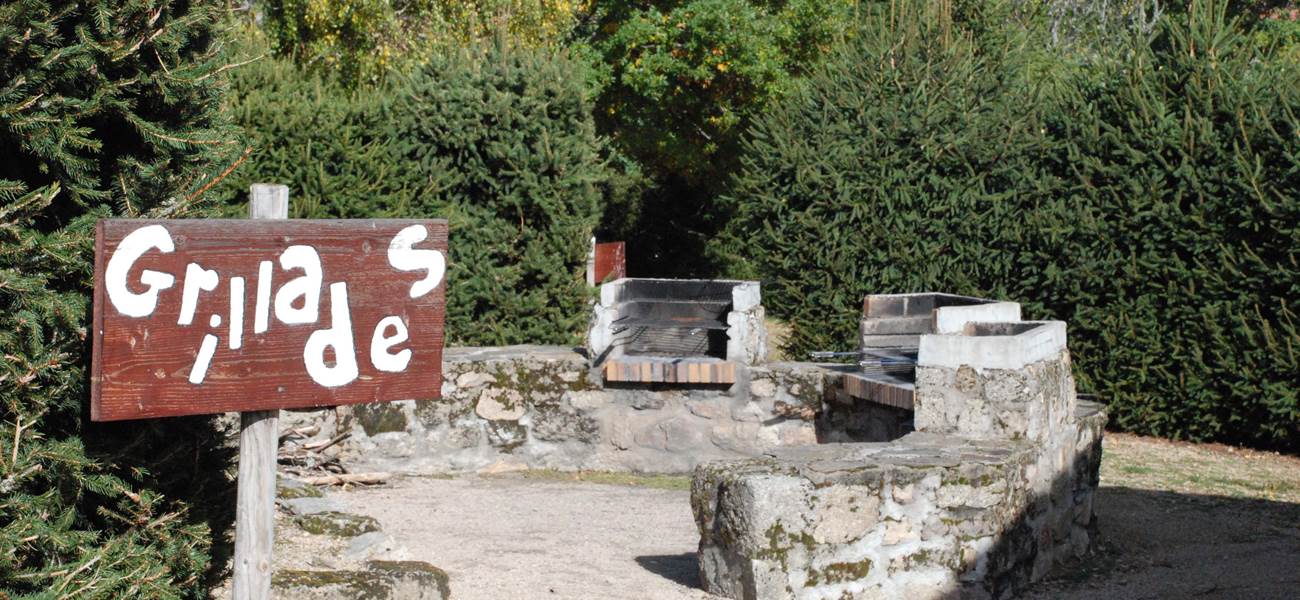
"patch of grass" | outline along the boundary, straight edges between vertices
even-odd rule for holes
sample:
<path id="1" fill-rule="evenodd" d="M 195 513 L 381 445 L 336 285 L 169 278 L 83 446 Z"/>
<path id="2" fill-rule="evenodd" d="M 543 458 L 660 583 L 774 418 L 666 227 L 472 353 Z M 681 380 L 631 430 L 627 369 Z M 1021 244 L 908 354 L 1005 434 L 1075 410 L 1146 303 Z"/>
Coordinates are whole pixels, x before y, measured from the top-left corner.
<path id="1" fill-rule="evenodd" d="M 1258 499 L 1279 502 L 1300 503 L 1300 458 L 1214 444 L 1193 444 L 1108 432 L 1105 437 L 1101 473 L 1101 485 L 1196 494 Z"/>
<path id="2" fill-rule="evenodd" d="M 540 480 L 580 482 L 668 490 L 689 491 L 692 477 L 688 474 L 651 474 L 623 473 L 603 471 L 563 471 L 552 469 L 533 469 L 502 474 L 502 476 L 509 476 Z"/>
<path id="3" fill-rule="evenodd" d="M 767 333 L 768 361 L 803 360 L 808 360 L 807 358 L 791 357 L 786 355 L 784 349 L 786 341 L 789 337 L 792 328 L 785 322 L 769 318 L 765 320 L 765 326 Z"/>

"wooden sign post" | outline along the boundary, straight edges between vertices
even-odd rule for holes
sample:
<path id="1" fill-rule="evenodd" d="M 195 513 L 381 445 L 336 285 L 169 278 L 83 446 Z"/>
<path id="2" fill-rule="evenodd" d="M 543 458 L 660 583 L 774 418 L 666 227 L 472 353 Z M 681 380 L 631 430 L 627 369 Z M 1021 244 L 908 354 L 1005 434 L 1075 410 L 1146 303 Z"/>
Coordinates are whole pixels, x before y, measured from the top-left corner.
<path id="1" fill-rule="evenodd" d="M 240 414 L 241 422 L 237 488 L 236 531 L 232 573 L 232 596 L 234 600 L 259 600 L 269 598 L 272 574 L 276 477 L 278 446 L 278 423 L 279 409 L 260 411 L 247 411 Z M 251 219 L 288 219 L 289 187 L 282 185 L 254 184 L 250 190 L 249 215 Z"/>
<path id="2" fill-rule="evenodd" d="M 103 421 L 240 411 L 242 416 L 233 588 L 238 600 L 268 598 L 270 587 L 279 409 L 440 397 L 444 321 L 447 226 L 444 220 L 287 220 L 288 192 L 285 186 L 253 185 L 249 220 L 101 220 L 97 226 L 91 394 L 91 419 Z"/>

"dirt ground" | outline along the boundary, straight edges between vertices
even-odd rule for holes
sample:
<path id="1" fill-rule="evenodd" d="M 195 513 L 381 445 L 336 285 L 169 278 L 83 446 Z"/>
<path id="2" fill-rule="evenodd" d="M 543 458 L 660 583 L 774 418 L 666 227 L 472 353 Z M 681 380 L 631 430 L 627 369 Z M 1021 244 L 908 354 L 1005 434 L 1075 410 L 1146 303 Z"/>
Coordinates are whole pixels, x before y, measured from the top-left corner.
<path id="1" fill-rule="evenodd" d="M 1108 432 L 1104 442 L 1101 482 L 1096 504 L 1100 533 L 1097 550 L 1076 564 L 1059 567 L 1048 579 L 1038 584 L 1027 597 L 1084 599 L 1119 598 L 1237 598 L 1254 600 L 1300 598 L 1300 462 L 1299 458 L 1216 445 L 1196 445 Z"/>
<path id="2" fill-rule="evenodd" d="M 398 479 L 385 486 L 331 493 L 354 512 L 375 517 L 410 553 L 410 558 L 429 562 L 449 572 L 454 599 L 466 600 L 511 598 L 689 600 L 713 598 L 698 589 L 695 560 L 697 537 L 689 506 L 686 478 L 532 472 L 486 477 Z M 1246 598 L 1252 600 L 1300 597 L 1300 459 L 1215 446 L 1196 446 L 1109 433 L 1106 440 L 1101 487 L 1096 503 L 1102 535 L 1096 551 L 1078 563 L 1064 567 L 1029 591 L 1029 598 Z"/>
<path id="3" fill-rule="evenodd" d="M 390 486 L 355 491 L 344 494 L 352 512 L 373 516 L 409 551 L 412 559 L 428 562 L 448 571 L 453 597 L 457 600 L 536 599 L 627 599 L 666 600 L 714 598 L 697 589 L 694 554 L 697 538 L 686 491 L 518 476 L 456 478 L 451 480 L 417 478 L 400 481 Z"/>

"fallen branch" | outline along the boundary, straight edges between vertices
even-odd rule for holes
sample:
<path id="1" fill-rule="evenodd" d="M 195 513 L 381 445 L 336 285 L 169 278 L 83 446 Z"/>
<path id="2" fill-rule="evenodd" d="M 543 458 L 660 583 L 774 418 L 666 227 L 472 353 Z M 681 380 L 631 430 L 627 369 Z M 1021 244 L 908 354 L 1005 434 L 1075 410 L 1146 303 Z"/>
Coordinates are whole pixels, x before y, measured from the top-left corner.
<path id="1" fill-rule="evenodd" d="M 279 437 L 280 444 L 282 444 L 288 439 L 292 437 L 310 437 L 316 435 L 320 429 L 318 425 L 309 425 L 290 429 L 282 433 Z"/>
<path id="2" fill-rule="evenodd" d="M 311 485 L 333 485 L 356 484 L 383 484 L 393 475 L 387 472 L 372 472 L 370 473 L 358 473 L 305 477 L 300 479 L 303 483 Z"/>
<path id="3" fill-rule="evenodd" d="M 327 441 L 320 441 L 303 444 L 301 447 L 306 450 L 319 452 L 344 440 L 350 437 L 350 431 L 342 433 Z"/>

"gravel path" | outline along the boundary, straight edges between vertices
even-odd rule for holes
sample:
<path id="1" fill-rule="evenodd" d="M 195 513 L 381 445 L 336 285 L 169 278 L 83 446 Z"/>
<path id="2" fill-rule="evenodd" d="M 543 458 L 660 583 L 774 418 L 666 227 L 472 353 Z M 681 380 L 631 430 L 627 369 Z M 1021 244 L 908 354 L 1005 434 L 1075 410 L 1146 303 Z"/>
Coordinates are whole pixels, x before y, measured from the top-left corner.
<path id="1" fill-rule="evenodd" d="M 555 599 L 717 600 L 698 589 L 695 555 L 698 539 L 686 492 L 574 482 L 557 482 L 511 477 L 471 477 L 452 479 L 409 478 L 387 486 L 338 494 L 352 512 L 372 516 L 411 553 L 411 559 L 429 562 L 447 571 L 456 600 Z"/>
<path id="2" fill-rule="evenodd" d="M 553 599 L 717 600 L 698 589 L 695 558 L 697 539 L 687 492 L 508 476 L 398 479 L 387 486 L 330 494 L 349 505 L 349 511 L 374 517 L 410 551 L 411 559 L 429 562 L 447 571 L 456 600 Z M 1076 564 L 1063 566 L 1024 595 L 1030 599 L 1099 600 L 1113 598 L 1221 598 L 1251 600 L 1300 598 L 1300 504 L 1103 486 L 1096 500 L 1103 540 L 1099 550 Z"/>

